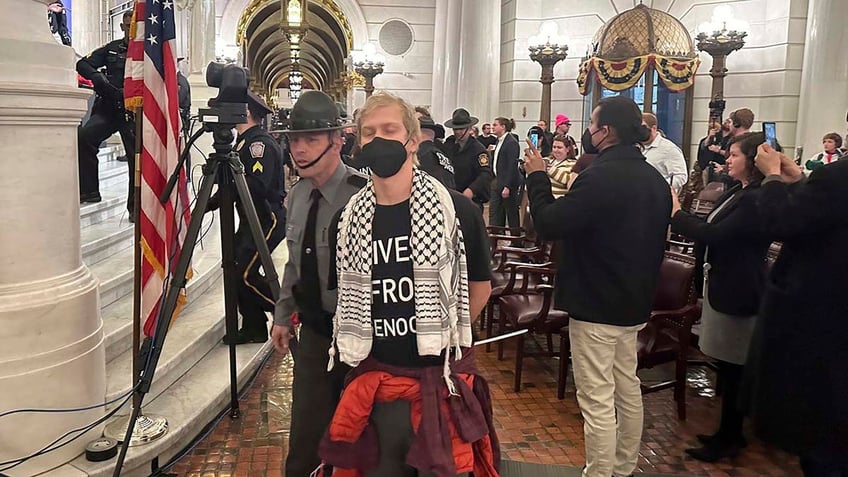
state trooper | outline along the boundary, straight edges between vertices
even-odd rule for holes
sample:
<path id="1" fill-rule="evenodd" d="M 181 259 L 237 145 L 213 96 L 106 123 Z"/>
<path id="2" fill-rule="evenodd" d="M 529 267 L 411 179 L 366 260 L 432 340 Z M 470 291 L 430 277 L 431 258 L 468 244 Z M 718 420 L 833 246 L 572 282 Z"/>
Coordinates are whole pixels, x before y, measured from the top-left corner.
<path id="1" fill-rule="evenodd" d="M 93 82 L 96 97 L 89 120 L 78 131 L 78 155 L 80 203 L 102 201 L 99 189 L 98 152 L 100 144 L 114 133 L 119 132 L 127 156 L 129 178 L 127 208 L 130 213 L 130 221 L 134 221 L 133 208 L 135 157 L 135 122 L 132 113 L 125 111 L 123 89 L 125 64 L 132 16 L 132 11 L 124 12 L 121 25 L 124 37 L 106 44 L 78 61 L 76 67 L 81 76 Z M 105 73 L 99 70 L 105 67 Z"/>
<path id="2" fill-rule="evenodd" d="M 460 108 L 453 112 L 451 119 L 445 122 L 445 127 L 452 128 L 454 134 L 445 141 L 445 149 L 452 162 L 455 173 L 456 190 L 460 192 L 478 205 L 482 211 L 483 204 L 489 201 L 490 185 L 493 175 L 488 154 L 485 148 L 472 134 L 472 127 L 478 122 L 478 118 L 471 116 L 467 110 Z"/>
<path id="3" fill-rule="evenodd" d="M 435 123 L 431 117 L 427 116 L 420 116 L 418 120 L 420 124 L 422 139 L 418 147 L 417 155 L 420 165 L 420 169 L 433 176 L 449 189 L 455 189 L 456 187 L 454 175 L 455 171 L 451 161 L 434 142 L 439 132 L 440 128 L 443 136 L 444 128 L 440 125 Z"/>
<path id="4" fill-rule="evenodd" d="M 331 320 L 336 308 L 336 292 L 328 290 L 331 251 L 329 245 L 328 229 L 332 218 L 348 201 L 350 197 L 367 183 L 367 178 L 342 163 L 341 152 L 344 142 L 342 129 L 351 125 L 343 123 L 337 106 L 329 96 L 320 91 L 306 91 L 292 108 L 288 129 L 282 131 L 287 135 L 292 162 L 301 178 L 291 189 L 288 198 L 289 216 L 286 239 L 289 255 L 285 267 L 271 335 L 276 351 L 288 354 L 292 327 L 291 316 L 296 311 L 301 324 L 298 345 L 294 351 L 295 357 L 289 450 L 285 468 L 287 477 L 302 477 L 310 475 L 319 465 L 318 448 L 320 440 L 332 417 L 342 390 L 346 367 L 337 363 L 331 372 L 327 371 L 327 354 L 332 334 Z"/>
<path id="5" fill-rule="evenodd" d="M 286 236 L 286 211 L 283 204 L 285 196 L 285 175 L 281 151 L 277 142 L 261 125 L 267 115 L 272 112 L 262 99 L 250 91 L 248 95 L 247 123 L 236 125 L 237 135 L 235 149 L 244 167 L 246 181 L 269 251 L 273 252 Z M 241 204 L 236 203 L 239 219 L 239 227 L 235 234 L 235 253 L 236 269 L 241 279 L 238 283 L 238 309 L 243 318 L 242 326 L 235 338 L 235 344 L 260 343 L 268 341 L 267 312 L 273 312 L 275 305 L 269 286 L 260 270 L 261 262 Z M 210 200 L 207 211 L 215 210 L 220 206 L 217 193 Z M 230 338 L 225 336 L 223 342 L 229 344 Z"/>

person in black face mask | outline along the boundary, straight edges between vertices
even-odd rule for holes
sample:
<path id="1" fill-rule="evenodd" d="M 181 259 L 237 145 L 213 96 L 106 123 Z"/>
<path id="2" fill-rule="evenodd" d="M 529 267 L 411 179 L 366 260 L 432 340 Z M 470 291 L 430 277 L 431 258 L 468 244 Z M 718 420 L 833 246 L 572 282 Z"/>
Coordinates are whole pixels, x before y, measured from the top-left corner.
<path id="1" fill-rule="evenodd" d="M 336 293 L 328 289 L 328 284 L 335 275 L 330 273 L 331 253 L 328 230 L 330 220 L 352 195 L 367 183 L 367 178 L 341 163 L 341 151 L 344 141 L 341 131 L 346 125 L 339 116 L 339 109 L 329 96 L 320 91 L 306 91 L 292 107 L 287 133 L 292 163 L 302 179 L 292 187 L 287 197 L 288 216 L 286 234 L 288 260 L 285 266 L 279 298 L 276 304 L 271 337 L 277 352 L 288 354 L 292 327 L 291 318 L 295 312 L 301 322 L 298 346 L 294 351 L 295 356 L 291 431 L 285 469 L 287 477 L 301 477 L 309 475 L 320 463 L 318 445 L 335 409 L 344 382 L 345 368 L 339 364 L 332 372 L 327 372 L 327 351 L 332 333 L 331 318 L 336 308 Z"/>
<path id="2" fill-rule="evenodd" d="M 370 477 L 430 477 L 436 475 L 467 475 L 479 465 L 493 470 L 497 462 L 475 453 L 475 463 L 455 462 L 450 466 L 434 460 L 427 448 L 433 442 L 452 442 L 447 427 L 440 423 L 457 418 L 484 431 L 470 438 L 472 447 L 497 442 L 482 413 L 470 416 L 463 412 L 440 414 L 438 404 L 421 413 L 417 432 L 413 432 L 411 402 L 426 396 L 442 396 L 445 401 L 461 380 L 481 380 L 473 365 L 471 325 L 484 306 L 491 291 L 488 242 L 480 212 L 469 199 L 449 188 L 419 168 L 416 152 L 420 144 L 420 127 L 411 105 L 387 92 L 372 94 L 363 107 L 357 124 L 361 143 L 360 159 L 371 169 L 372 182 L 354 196 L 337 215 L 330 228 L 330 238 L 337 241 L 336 269 L 338 301 L 334 323 L 334 346 L 329 353 L 354 368 L 348 375 L 346 387 L 328 432 L 321 444 L 321 459 L 336 467 L 357 470 Z M 375 436 L 374 440 L 346 434 L 352 414 L 365 405 L 373 410 L 361 436 Z M 475 385 L 461 396 L 465 410 L 489 401 L 483 386 Z M 418 389 L 397 393 L 412 378 Z M 384 397 L 378 402 L 370 401 L 376 394 Z M 450 336 L 450 344 L 442 342 L 442 336 Z M 482 410 L 491 416 L 491 406 Z"/>
<path id="3" fill-rule="evenodd" d="M 645 159 L 638 145 L 649 137 L 649 130 L 642 125 L 641 111 L 633 101 L 624 97 L 604 98 L 592 112 L 590 126 L 584 131 L 581 142 L 585 154 L 599 154 L 591 166 L 579 175 L 566 196 L 554 200 L 543 158 L 529 141 L 525 156 L 526 182 L 535 229 L 543 240 L 559 240 L 558 268 L 555 308 L 569 312 L 569 332 L 578 402 L 585 420 L 586 464 L 584 475 L 588 477 L 628 476 L 634 471 L 638 460 L 643 422 L 640 382 L 637 376 L 637 335 L 649 318 L 658 279 L 672 204 L 669 186 L 662 177 Z"/>

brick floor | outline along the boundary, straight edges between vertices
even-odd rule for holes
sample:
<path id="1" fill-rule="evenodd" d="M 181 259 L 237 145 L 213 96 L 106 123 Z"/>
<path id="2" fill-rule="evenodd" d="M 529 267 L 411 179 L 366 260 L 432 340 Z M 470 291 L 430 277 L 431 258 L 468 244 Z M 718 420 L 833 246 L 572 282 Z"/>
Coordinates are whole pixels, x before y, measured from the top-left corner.
<path id="1" fill-rule="evenodd" d="M 520 393 L 513 392 L 513 355 L 508 345 L 505 360 L 498 361 L 494 352 L 477 354 L 478 366 L 489 381 L 492 391 L 496 425 L 498 429 L 504 459 L 519 461 L 581 467 L 584 463 L 583 425 L 570 376 L 564 401 L 556 398 L 556 359 L 525 359 L 523 378 L 524 385 Z M 255 383 L 242 402 L 242 419 L 232 421 L 226 416 L 194 450 L 170 470 L 181 476 L 196 477 L 281 476 L 284 464 L 290 408 L 291 360 L 275 355 L 268 360 Z M 690 372 L 687 399 L 687 422 L 678 421 L 671 390 L 662 391 L 645 396 L 645 422 L 639 472 L 687 476 L 720 477 L 792 477 L 801 475 L 795 458 L 778 450 L 766 447 L 754 439 L 735 460 L 712 464 L 701 463 L 686 456 L 683 450 L 695 444 L 695 434 L 713 431 L 718 419 L 719 403 L 712 389 L 713 374 L 701 368 L 693 368 Z"/>

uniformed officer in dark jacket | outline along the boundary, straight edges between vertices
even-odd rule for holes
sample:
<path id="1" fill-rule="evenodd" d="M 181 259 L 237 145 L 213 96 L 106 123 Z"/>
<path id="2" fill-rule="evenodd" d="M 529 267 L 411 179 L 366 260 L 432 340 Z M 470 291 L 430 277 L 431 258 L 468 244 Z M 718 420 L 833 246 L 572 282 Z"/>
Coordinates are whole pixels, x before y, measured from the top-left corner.
<path id="1" fill-rule="evenodd" d="M 129 182 L 127 202 L 127 208 L 130 213 L 130 221 L 134 220 L 133 207 L 135 156 L 135 122 L 131 114 L 124 109 L 124 97 L 123 93 L 124 73 L 132 13 L 126 11 L 122 18 L 121 28 L 124 33 L 124 38 L 113 41 L 98 49 L 78 61 L 76 67 L 79 74 L 93 82 L 96 97 L 89 120 L 78 131 L 78 153 L 80 202 L 100 202 L 98 160 L 97 156 L 100 144 L 116 132 L 120 133 L 129 166 Z M 105 67 L 105 73 L 99 70 Z"/>
<path id="2" fill-rule="evenodd" d="M 336 291 L 328 289 L 330 266 L 329 226 L 332 218 L 348 201 L 351 196 L 367 183 L 367 178 L 342 163 L 341 152 L 344 141 L 341 130 L 347 126 L 340 117 L 338 108 L 329 96 L 319 91 L 306 91 L 292 108 L 287 134 L 292 162 L 301 178 L 291 189 L 288 198 L 289 218 L 287 232 L 288 260 L 285 266 L 279 298 L 275 310 L 272 337 L 275 348 L 282 353 L 288 353 L 292 314 L 296 312 L 301 322 L 298 345 L 294 352 L 295 359 L 289 449 L 285 467 L 287 477 L 306 477 L 319 465 L 318 446 L 335 410 L 343 385 L 347 367 L 337 363 L 331 372 L 327 372 L 328 356 L 332 333 L 332 318 L 336 307 Z"/>
<path id="3" fill-rule="evenodd" d="M 493 178 L 489 157 L 484 147 L 472 134 L 472 128 L 478 121 L 477 117 L 472 117 L 467 110 L 461 108 L 454 111 L 451 119 L 445 122 L 445 127 L 452 128 L 454 134 L 445 141 L 445 150 L 454 167 L 454 176 L 457 190 L 476 203 L 482 208 L 482 204 L 488 202 L 490 182 Z"/>
<path id="4" fill-rule="evenodd" d="M 190 133 L 191 107 L 191 89 L 188 80 L 182 72 L 183 71 L 177 70 L 178 94 L 178 98 L 180 115 L 182 122 L 182 128 L 184 132 Z M 185 58 L 178 58 L 178 65 L 185 60 Z"/>
<path id="5" fill-rule="evenodd" d="M 444 185 L 450 189 L 456 189 L 454 174 L 454 169 L 450 159 L 444 154 L 434 141 L 438 131 L 441 126 L 435 123 L 431 117 L 422 115 L 419 119 L 422 137 L 417 153 L 421 169 L 436 178 Z"/>
<path id="6" fill-rule="evenodd" d="M 48 20 L 51 32 L 54 36 L 58 36 L 63 45 L 67 46 L 71 46 L 71 38 L 68 30 L 67 21 L 67 16 L 65 8 L 61 0 L 54 0 L 48 6 Z"/>
<path id="7" fill-rule="evenodd" d="M 274 250 L 285 237 L 286 229 L 286 211 L 283 205 L 285 194 L 285 176 L 280 148 L 276 140 L 259 125 L 271 111 L 261 98 L 249 91 L 247 124 L 236 124 L 237 135 L 235 149 L 244 167 L 246 182 L 270 252 Z M 271 295 L 270 288 L 260 272 L 261 262 L 242 207 L 237 202 L 236 206 L 239 214 L 239 228 L 235 235 L 236 268 L 241 279 L 238 283 L 238 308 L 243 318 L 242 327 L 235 339 L 236 344 L 264 342 L 268 340 L 267 319 L 266 312 L 273 311 L 275 302 Z M 217 194 L 210 199 L 209 211 L 218 208 Z M 229 344 L 229 337 L 225 337 L 224 342 Z"/>

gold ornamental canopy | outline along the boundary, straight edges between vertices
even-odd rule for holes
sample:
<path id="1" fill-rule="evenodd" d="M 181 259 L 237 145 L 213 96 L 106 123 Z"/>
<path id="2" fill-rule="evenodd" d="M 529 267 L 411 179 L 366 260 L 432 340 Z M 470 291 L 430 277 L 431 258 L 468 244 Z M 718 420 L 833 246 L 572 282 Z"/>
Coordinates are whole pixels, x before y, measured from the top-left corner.
<path id="1" fill-rule="evenodd" d="M 618 14 L 601 27 L 595 35 L 581 64 L 578 85 L 582 94 L 588 94 L 590 77 L 609 90 L 620 91 L 633 87 L 649 66 L 654 66 L 659 76 L 671 91 L 683 91 L 692 85 L 699 62 L 692 39 L 688 31 L 680 21 L 668 13 L 640 4 L 633 8 Z"/>

